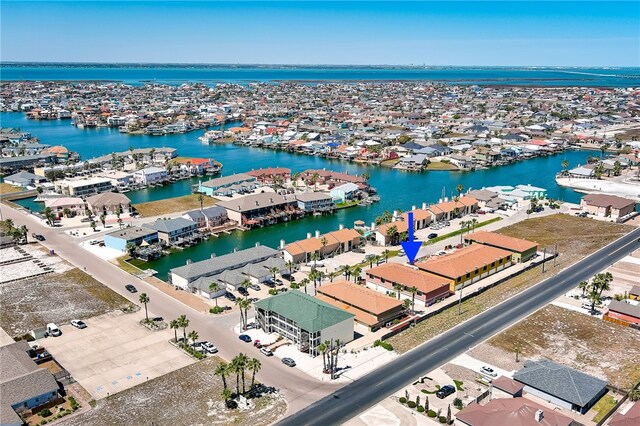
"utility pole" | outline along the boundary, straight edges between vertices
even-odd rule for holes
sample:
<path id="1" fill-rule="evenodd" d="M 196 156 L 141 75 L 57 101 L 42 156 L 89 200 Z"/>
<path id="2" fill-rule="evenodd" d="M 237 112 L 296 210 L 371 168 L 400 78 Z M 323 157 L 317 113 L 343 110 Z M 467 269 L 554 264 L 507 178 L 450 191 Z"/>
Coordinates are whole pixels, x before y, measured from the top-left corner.
<path id="1" fill-rule="evenodd" d="M 557 244 L 556 243 L 554 250 L 554 269 L 556 266 L 556 262 L 558 254 L 557 248 Z"/>
<path id="2" fill-rule="evenodd" d="M 545 273 L 545 268 L 546 252 L 546 246 L 543 251 L 542 269 L 542 273 Z"/>
<path id="3" fill-rule="evenodd" d="M 459 302 L 458 305 L 458 315 L 462 314 L 461 313 L 461 301 L 463 290 L 464 284 L 462 284 L 460 288 Z"/>

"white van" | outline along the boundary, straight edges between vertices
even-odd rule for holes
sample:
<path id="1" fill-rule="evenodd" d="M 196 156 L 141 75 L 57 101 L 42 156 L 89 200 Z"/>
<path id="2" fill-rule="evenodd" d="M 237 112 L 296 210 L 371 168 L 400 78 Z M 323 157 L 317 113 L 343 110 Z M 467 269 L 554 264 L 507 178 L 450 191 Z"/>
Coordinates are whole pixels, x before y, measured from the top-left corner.
<path id="1" fill-rule="evenodd" d="M 47 333 L 51 336 L 52 336 L 56 337 L 61 335 L 61 332 L 57 325 L 53 323 L 49 323 L 48 325 L 47 323 Z"/>

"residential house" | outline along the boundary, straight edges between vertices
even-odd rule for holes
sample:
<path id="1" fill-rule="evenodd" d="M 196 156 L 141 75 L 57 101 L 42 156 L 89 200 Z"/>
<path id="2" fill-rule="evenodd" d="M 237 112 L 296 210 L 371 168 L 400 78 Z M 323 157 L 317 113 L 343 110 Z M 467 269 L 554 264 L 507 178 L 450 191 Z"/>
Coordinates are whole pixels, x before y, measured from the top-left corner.
<path id="1" fill-rule="evenodd" d="M 112 181 L 110 179 L 100 178 L 73 178 L 71 179 L 60 180 L 54 182 L 54 191 L 60 194 L 75 197 L 84 197 L 105 192 L 111 192 L 113 189 Z"/>
<path id="2" fill-rule="evenodd" d="M 197 192 L 199 192 L 209 196 L 231 196 L 235 194 L 247 193 L 252 191 L 260 186 L 255 177 L 242 173 L 212 179 L 203 183 L 204 182 L 199 182 Z"/>
<path id="3" fill-rule="evenodd" d="M 308 192 L 306 193 L 296 194 L 295 197 L 297 201 L 298 208 L 303 211 L 308 213 L 321 212 L 330 212 L 335 208 L 335 204 L 331 196 L 322 192 Z"/>
<path id="4" fill-rule="evenodd" d="M 412 299 L 411 289 L 415 287 L 417 291 L 415 297 L 420 300 L 429 305 L 452 294 L 455 290 L 453 280 L 440 276 L 422 271 L 414 267 L 396 263 L 384 263 L 384 264 L 374 267 L 366 271 L 366 285 L 371 288 L 378 291 L 382 291 L 388 294 L 392 292 L 396 293 L 400 290 L 402 298 Z"/>
<path id="5" fill-rule="evenodd" d="M 36 175 L 32 173 L 24 171 L 20 171 L 20 172 L 7 176 L 3 178 L 4 183 L 6 183 L 10 185 L 22 187 L 22 188 L 33 187 L 39 184 L 47 181 L 47 179 L 41 176 Z"/>
<path id="6" fill-rule="evenodd" d="M 260 193 L 247 195 L 227 201 L 218 202 L 218 205 L 226 209 L 229 219 L 240 225 L 249 227 L 267 224 L 281 220 L 289 217 L 297 212 L 297 201 L 293 195 L 285 196 L 270 192 L 268 193 Z"/>
<path id="7" fill-rule="evenodd" d="M 512 259 L 514 262 L 521 263 L 525 262 L 532 258 L 537 252 L 539 245 L 533 242 L 496 233 L 483 231 L 477 231 L 479 232 L 470 233 L 465 236 L 464 239 L 467 244 L 476 243 L 507 250 L 512 252 Z"/>
<path id="8" fill-rule="evenodd" d="M 360 233 L 353 229 L 341 229 L 320 236 L 317 232 L 315 237 L 308 236 L 305 240 L 300 240 L 287 245 L 283 247 L 283 255 L 286 262 L 290 261 L 295 263 L 304 262 L 308 262 L 313 254 L 316 253 L 322 258 L 335 253 L 344 253 L 350 251 L 361 244 L 362 238 Z"/>
<path id="9" fill-rule="evenodd" d="M 86 208 L 84 200 L 77 197 L 63 197 L 59 198 L 45 199 L 45 207 L 50 208 L 57 219 L 63 218 L 65 211 L 68 211 L 70 217 L 77 216 L 84 216 Z"/>
<path id="10" fill-rule="evenodd" d="M 194 210 L 187 212 L 182 215 L 183 218 L 196 222 L 198 228 L 216 228 L 224 225 L 228 220 L 227 210 L 224 207 L 217 205 L 206 208 Z"/>
<path id="11" fill-rule="evenodd" d="M 142 227 L 131 226 L 105 234 L 103 241 L 106 247 L 118 250 L 122 252 L 127 252 L 127 245 L 131 243 L 136 246 L 140 246 L 144 244 L 142 243 L 151 244 L 159 242 L 158 231 Z"/>
<path id="12" fill-rule="evenodd" d="M 276 333 L 296 345 L 297 349 L 314 357 L 320 354 L 317 348 L 322 343 L 333 340 L 335 342 L 347 343 L 354 339 L 354 314 L 348 312 L 297 290 L 286 292 L 260 300 L 255 303 L 255 320 L 257 327 L 267 333 Z"/>
<path id="13" fill-rule="evenodd" d="M 537 361 L 526 360 L 523 368 L 514 374 L 513 379 L 524 384 L 524 391 L 560 407 L 584 414 L 607 392 L 607 382 L 579 371 L 545 359 Z"/>
<path id="14" fill-rule="evenodd" d="M 330 190 L 330 195 L 335 202 L 342 203 L 354 199 L 359 190 L 359 186 L 354 183 L 347 183 L 337 186 Z"/>
<path id="15" fill-rule="evenodd" d="M 165 243 L 170 245 L 183 243 L 183 241 L 191 239 L 197 231 L 197 225 L 194 221 L 179 217 L 178 218 L 166 219 L 158 219 L 151 223 L 144 224 L 143 227 L 157 231 L 159 239 Z"/>
<path id="16" fill-rule="evenodd" d="M 471 196 L 477 200 L 479 209 L 491 211 L 506 207 L 507 203 L 504 199 L 500 198 L 497 192 L 491 191 L 483 188 L 479 190 L 472 190 L 468 192 L 468 195 Z"/>
<path id="17" fill-rule="evenodd" d="M 640 302 L 635 300 L 623 301 L 612 300 L 607 308 L 607 312 L 603 318 L 612 322 L 627 324 L 634 324 L 640 327 Z"/>
<path id="18" fill-rule="evenodd" d="M 266 168 L 255 170 L 250 171 L 245 174 L 252 176 L 256 178 L 258 182 L 268 185 L 272 185 L 275 181 L 279 180 L 282 185 L 291 179 L 291 169 L 279 167 L 272 168 Z"/>
<path id="19" fill-rule="evenodd" d="M 471 426 L 492 426 L 501 425 L 524 426 L 574 426 L 573 419 L 526 398 L 518 397 L 509 399 L 498 398 L 494 399 L 483 405 L 473 402 L 460 411 L 455 416 L 457 424 Z"/>
<path id="20" fill-rule="evenodd" d="M 133 173 L 133 179 L 135 183 L 147 186 L 167 182 L 169 179 L 168 171 L 164 168 L 156 167 L 148 167 L 138 170 Z"/>
<path id="21" fill-rule="evenodd" d="M 491 397 L 494 399 L 501 398 L 512 398 L 521 397 L 524 389 L 524 384 L 523 384 L 505 376 L 500 376 L 491 381 L 492 388 L 492 393 Z"/>
<path id="22" fill-rule="evenodd" d="M 129 213 L 131 210 L 131 204 L 130 199 L 125 195 L 120 193 L 106 192 L 99 194 L 93 195 L 86 198 L 87 207 L 93 214 L 95 216 L 115 214 L 119 211 L 121 213 Z"/>
<path id="23" fill-rule="evenodd" d="M 636 204 L 634 201 L 621 197 L 605 194 L 588 194 L 583 196 L 580 203 L 581 207 L 591 214 L 601 217 L 610 218 L 614 220 L 621 219 L 635 212 Z"/>
<path id="24" fill-rule="evenodd" d="M 608 426 L 637 426 L 640 422 L 640 401 L 636 401 L 626 412 L 620 412 L 616 413 L 612 416 L 610 421 L 608 422 Z"/>
<path id="25" fill-rule="evenodd" d="M 629 292 L 628 297 L 629 299 L 634 300 L 640 300 L 640 285 L 634 285 Z"/>

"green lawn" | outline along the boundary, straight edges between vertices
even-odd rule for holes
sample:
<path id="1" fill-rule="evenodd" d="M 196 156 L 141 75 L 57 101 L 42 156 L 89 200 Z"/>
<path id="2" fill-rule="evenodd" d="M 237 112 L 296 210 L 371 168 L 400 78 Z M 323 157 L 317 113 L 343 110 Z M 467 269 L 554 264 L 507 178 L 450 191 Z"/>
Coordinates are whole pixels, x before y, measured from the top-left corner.
<path id="1" fill-rule="evenodd" d="M 592 420 L 592 421 L 596 423 L 600 421 L 604 416 L 612 410 L 617 403 L 616 399 L 611 396 L 607 394 L 602 397 L 593 407 L 593 408 L 597 413 Z"/>
<path id="2" fill-rule="evenodd" d="M 461 228 L 457 230 L 452 232 L 432 239 L 424 243 L 427 244 L 433 244 L 440 241 L 447 239 L 454 236 L 460 235 L 463 231 Z M 475 225 L 475 229 L 479 228 L 498 221 L 502 220 L 502 217 L 498 217 L 482 222 L 480 222 Z M 464 232 L 469 232 L 465 228 Z"/>

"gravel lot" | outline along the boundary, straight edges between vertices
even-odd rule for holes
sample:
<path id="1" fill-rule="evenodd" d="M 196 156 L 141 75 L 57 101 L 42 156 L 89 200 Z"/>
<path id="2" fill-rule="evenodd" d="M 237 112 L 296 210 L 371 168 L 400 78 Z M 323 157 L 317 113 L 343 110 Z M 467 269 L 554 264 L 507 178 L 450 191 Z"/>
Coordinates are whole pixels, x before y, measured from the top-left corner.
<path id="1" fill-rule="evenodd" d="M 110 397 L 99 400 L 95 408 L 87 413 L 61 421 L 61 425 L 69 426 L 100 425 L 172 425 L 248 425 L 255 426 L 272 424 L 286 413 L 286 401 L 277 393 L 250 400 L 255 403 L 255 409 L 244 411 L 227 409 L 222 402 L 220 396 L 222 389 L 221 379 L 213 375 L 216 364 L 221 360 L 215 356 L 196 363 L 119 393 Z"/>

